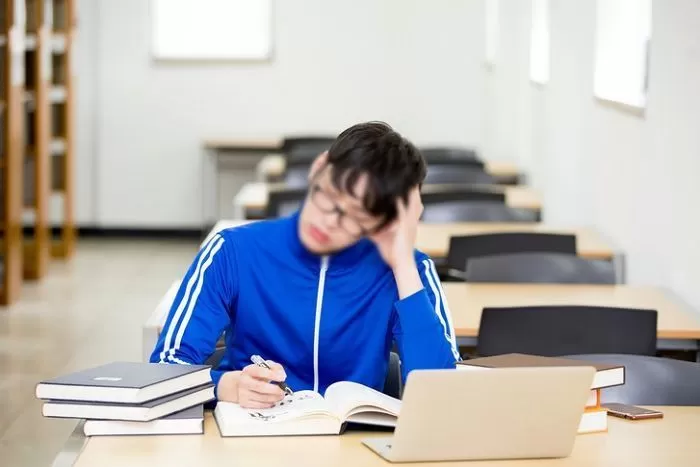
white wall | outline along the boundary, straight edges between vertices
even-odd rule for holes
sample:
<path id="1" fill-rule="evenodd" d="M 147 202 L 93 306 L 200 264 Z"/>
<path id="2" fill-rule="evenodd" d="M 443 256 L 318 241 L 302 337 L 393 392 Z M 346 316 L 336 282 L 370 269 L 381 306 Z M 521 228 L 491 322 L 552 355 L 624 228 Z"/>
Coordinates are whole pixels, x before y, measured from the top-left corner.
<path id="1" fill-rule="evenodd" d="M 501 58 L 507 62 L 484 74 L 496 93 L 508 93 L 513 99 L 512 104 L 504 103 L 490 120 L 487 134 L 493 133 L 493 121 L 509 122 L 524 94 L 531 117 L 529 121 L 503 124 L 498 129 L 499 138 L 506 140 L 522 138 L 523 128 L 530 132 L 530 145 L 511 147 L 514 160 L 526 159 L 529 152 L 532 161 L 527 168 L 536 184 L 543 190 L 546 221 L 561 224 L 591 225 L 610 237 L 628 256 L 629 282 L 670 287 L 694 305 L 700 308 L 700 289 L 695 285 L 700 279 L 700 221 L 695 204 L 700 198 L 700 133 L 697 126 L 700 121 L 700 34 L 697 21 L 700 16 L 700 3 L 695 0 L 655 0 L 653 4 L 653 24 L 649 96 L 645 117 L 640 117 L 612 108 L 594 99 L 592 94 L 594 53 L 595 1 L 552 0 L 551 23 L 551 82 L 541 87 L 535 85 L 513 92 L 514 82 L 527 83 L 527 70 L 517 65 L 529 55 L 529 27 L 501 28 L 502 42 L 516 47 Z M 524 8 L 519 0 L 502 1 L 501 14 L 514 25 L 529 21 L 529 8 Z M 509 73 L 508 80 L 499 75 Z"/>
<path id="2" fill-rule="evenodd" d="M 97 34 L 99 23 L 98 3 L 93 0 L 77 0 L 77 10 L 79 15 L 78 32 L 75 40 L 74 53 L 76 78 L 75 97 L 75 117 L 76 137 L 74 145 L 75 156 L 75 220 L 78 225 L 94 225 L 96 218 L 97 201 L 96 172 L 96 141 L 98 101 L 98 88 L 97 69 L 98 49 Z M 62 217 L 62 201 L 59 197 L 58 203 L 52 203 L 51 217 L 57 225 Z"/>
<path id="3" fill-rule="evenodd" d="M 99 6 L 99 23 L 96 29 L 98 94 L 96 177 L 92 183 L 96 197 L 96 221 L 103 226 L 138 227 L 179 227 L 198 226 L 201 219 L 200 177 L 201 141 L 207 137 L 256 137 L 298 131 L 338 131 L 358 121 L 383 118 L 416 142 L 451 142 L 480 146 L 482 134 L 482 95 L 483 7 L 479 2 L 459 0 L 342 0 L 275 1 L 274 61 L 263 64 L 189 64 L 155 63 L 149 55 L 149 2 L 145 0 L 94 0 Z"/>

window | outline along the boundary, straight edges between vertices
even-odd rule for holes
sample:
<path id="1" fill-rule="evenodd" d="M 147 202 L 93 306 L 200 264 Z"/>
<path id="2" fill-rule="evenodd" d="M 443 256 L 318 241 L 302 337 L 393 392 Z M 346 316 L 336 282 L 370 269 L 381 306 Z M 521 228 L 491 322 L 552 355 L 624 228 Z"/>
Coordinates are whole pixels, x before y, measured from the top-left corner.
<path id="1" fill-rule="evenodd" d="M 649 47 L 651 38 L 651 0 L 597 0 L 597 17 L 595 50 L 594 95 L 599 98 L 624 104 L 634 107 L 643 108 L 646 104 Z"/>
<path id="2" fill-rule="evenodd" d="M 498 44 L 499 24 L 499 0 L 485 0 L 485 30 L 486 34 L 485 41 L 486 48 L 485 53 L 486 64 L 493 65 L 495 62 Z"/>
<path id="3" fill-rule="evenodd" d="M 272 0 L 152 0 L 152 50 L 156 59 L 188 60 L 265 60 L 270 57 L 272 46 Z"/>
<path id="4" fill-rule="evenodd" d="M 532 81 L 537 83 L 544 84 L 549 81 L 550 57 L 549 13 L 549 0 L 532 0 L 531 44 L 530 45 L 530 76 Z"/>

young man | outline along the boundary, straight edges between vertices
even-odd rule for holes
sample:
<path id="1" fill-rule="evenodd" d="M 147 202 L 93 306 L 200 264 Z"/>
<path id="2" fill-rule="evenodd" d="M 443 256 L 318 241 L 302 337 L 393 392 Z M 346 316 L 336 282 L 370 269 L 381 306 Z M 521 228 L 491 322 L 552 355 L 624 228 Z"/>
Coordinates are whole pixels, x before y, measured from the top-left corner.
<path id="1" fill-rule="evenodd" d="M 312 389 L 323 393 L 331 383 L 343 380 L 355 381 L 381 391 L 386 374 L 389 354 L 394 341 L 401 357 L 403 379 L 412 369 L 453 368 L 459 358 L 450 313 L 432 260 L 413 247 L 422 206 L 419 189 L 426 172 L 425 163 L 417 148 L 383 122 L 358 124 L 342 132 L 327 152 L 317 157 L 310 171 L 308 195 L 300 210 L 289 217 L 257 222 L 219 232 L 199 251 L 186 274 L 151 358 L 151 362 L 190 364 L 201 364 L 211 355 L 220 336 L 225 331 L 226 353 L 218 368 L 211 371 L 218 400 L 233 401 L 250 408 L 270 407 L 284 396 L 280 388 L 270 381 L 285 381 L 292 390 Z M 255 353 L 270 361 L 271 371 L 249 363 Z"/>

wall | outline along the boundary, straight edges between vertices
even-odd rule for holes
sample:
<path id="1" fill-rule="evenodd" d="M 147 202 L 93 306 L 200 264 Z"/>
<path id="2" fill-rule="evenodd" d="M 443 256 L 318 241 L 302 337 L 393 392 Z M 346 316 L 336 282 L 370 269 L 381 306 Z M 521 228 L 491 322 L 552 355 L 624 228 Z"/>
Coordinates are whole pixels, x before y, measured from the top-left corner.
<path id="1" fill-rule="evenodd" d="M 504 52 L 504 63 L 485 75 L 496 95 L 506 93 L 513 98 L 512 105 L 502 105 L 490 120 L 487 134 L 497 131 L 500 139 L 517 141 L 527 131 L 529 146 L 509 147 L 515 160 L 529 160 L 527 170 L 545 197 L 545 221 L 557 224 L 590 225 L 601 231 L 628 254 L 629 282 L 670 287 L 695 306 L 700 308 L 700 290 L 695 286 L 700 278 L 700 221 L 693 203 L 700 198 L 697 176 L 700 171 L 700 94 L 696 91 L 700 78 L 700 38 L 697 19 L 700 15 L 700 2 L 692 0 L 656 0 L 653 4 L 653 27 L 649 94 L 645 117 L 636 116 L 604 104 L 592 97 L 594 53 L 595 1 L 551 0 L 551 81 L 545 86 L 532 85 L 514 92 L 514 82 L 526 83 L 529 79 L 528 72 L 515 64 L 529 55 L 529 27 L 501 28 L 502 42 L 518 49 Z M 502 0 L 501 20 L 515 24 L 529 21 L 529 8 L 523 8 L 520 0 Z M 509 119 L 524 101 L 531 118 L 494 129 L 492 122 Z M 500 75 L 510 73 L 508 81 Z"/>
<path id="2" fill-rule="evenodd" d="M 93 183 L 96 196 L 96 221 L 103 226 L 136 227 L 192 227 L 201 224 L 200 172 L 201 142 L 206 137 L 259 137 L 297 131 L 339 131 L 354 122 L 371 119 L 384 119 L 417 142 L 450 142 L 480 146 L 482 134 L 482 89 L 483 11 L 480 2 L 456 0 L 411 0 L 275 1 L 275 56 L 273 62 L 261 64 L 193 64 L 155 63 L 149 55 L 149 2 L 142 0 L 95 0 L 99 5 L 99 25 L 95 39 L 99 50 L 97 59 L 98 95 L 96 176 Z"/>

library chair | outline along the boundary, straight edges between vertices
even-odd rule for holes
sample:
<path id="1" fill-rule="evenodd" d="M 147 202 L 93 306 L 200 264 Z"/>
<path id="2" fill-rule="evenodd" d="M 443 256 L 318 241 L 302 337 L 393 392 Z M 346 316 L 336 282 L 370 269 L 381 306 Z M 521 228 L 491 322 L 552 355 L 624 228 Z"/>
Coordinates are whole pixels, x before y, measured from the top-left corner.
<path id="1" fill-rule="evenodd" d="M 601 392 L 601 402 L 616 402 L 634 405 L 647 405 L 700 406 L 700 363 L 660 357 L 628 354 L 577 354 L 564 356 L 568 358 L 625 366 L 625 385 L 608 388 Z"/>
<path id="2" fill-rule="evenodd" d="M 656 310 L 614 307 L 571 305 L 544 305 L 539 306 L 505 307 L 488 307 L 483 309 L 480 321 L 476 350 L 477 356 L 490 356 L 511 353 L 522 353 L 549 356 L 557 356 L 575 354 L 599 354 L 610 353 L 654 356 L 656 352 L 658 314 Z"/>
<path id="3" fill-rule="evenodd" d="M 428 162 L 424 184 L 454 184 L 487 185 L 494 185 L 498 183 L 497 179 L 480 168 L 467 164 L 458 163 L 454 164 L 438 164 Z"/>
<path id="4" fill-rule="evenodd" d="M 329 148 L 335 140 L 336 136 L 326 135 L 305 135 L 303 136 L 289 136 L 284 138 L 281 149 L 283 154 L 288 156 L 295 151 L 307 151 L 310 149 L 314 151 L 318 150 L 318 153 L 322 152 Z"/>
<path id="5" fill-rule="evenodd" d="M 294 187 L 281 190 L 271 190 L 268 195 L 268 201 L 264 217 L 271 218 L 283 217 L 299 209 L 308 193 L 307 187 Z"/>
<path id="6" fill-rule="evenodd" d="M 448 276 L 458 280 L 464 280 L 467 262 L 474 258 L 499 254 L 532 252 L 543 253 L 560 253 L 572 255 L 577 255 L 576 236 L 569 234 L 560 234 L 533 232 L 499 232 L 475 235 L 457 236 L 450 237 L 449 245 L 445 265 L 448 270 Z"/>
<path id="7" fill-rule="evenodd" d="M 283 183 L 289 187 L 293 188 L 302 187 L 306 187 L 308 184 L 308 179 L 310 168 L 310 164 L 306 163 L 296 163 L 292 165 L 288 165 L 285 171 L 283 179 Z"/>
<path id="8" fill-rule="evenodd" d="M 597 284 L 612 285 L 616 283 L 614 264 L 610 261 L 581 258 L 575 254 L 557 253 L 523 252 L 515 253 L 498 254 L 467 259 L 465 266 L 464 280 L 468 282 L 525 283 L 563 284 Z"/>
<path id="9" fill-rule="evenodd" d="M 519 208 L 512 208 L 506 205 L 502 202 L 494 201 L 485 201 L 456 200 L 432 204 L 424 204 L 424 211 L 421 218 L 422 222 L 431 223 L 476 222 L 517 222 L 530 223 L 539 221 L 539 213 L 535 210 Z"/>
<path id="10" fill-rule="evenodd" d="M 432 163 L 449 162 L 459 162 L 477 168 L 484 169 L 484 162 L 478 157 L 476 151 L 472 149 L 447 147 L 420 147 L 419 150 L 428 164 Z"/>

